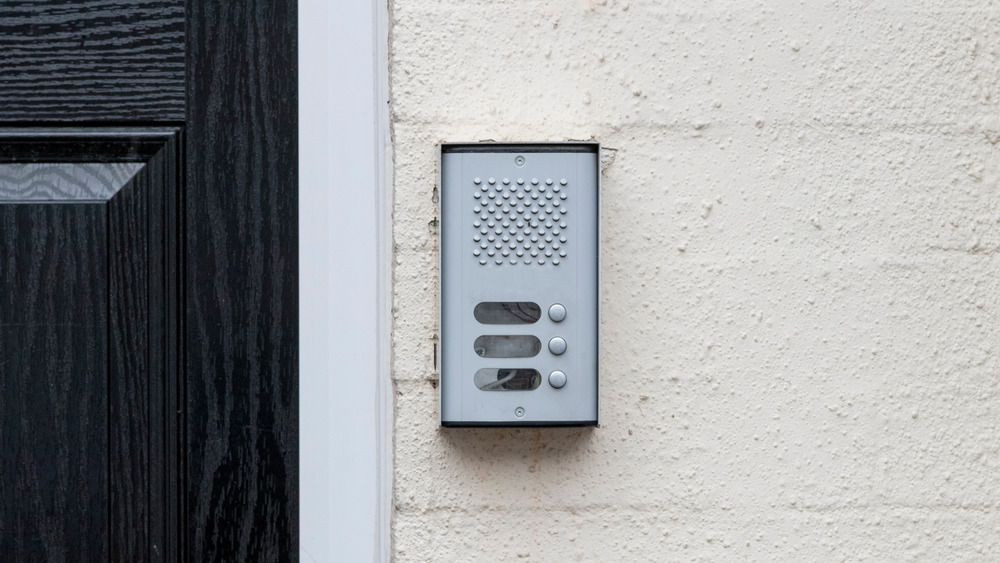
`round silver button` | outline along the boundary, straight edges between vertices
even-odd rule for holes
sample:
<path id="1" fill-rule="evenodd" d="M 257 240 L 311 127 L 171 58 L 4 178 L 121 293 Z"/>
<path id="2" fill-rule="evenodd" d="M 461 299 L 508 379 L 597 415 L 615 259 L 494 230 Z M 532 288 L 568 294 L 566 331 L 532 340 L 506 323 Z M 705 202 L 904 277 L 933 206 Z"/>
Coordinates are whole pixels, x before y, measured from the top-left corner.
<path id="1" fill-rule="evenodd" d="M 565 385 L 567 381 L 567 377 L 565 373 L 561 371 L 556 370 L 556 371 L 551 372 L 548 378 L 549 383 L 552 387 L 557 389 L 561 388 Z"/>
<path id="2" fill-rule="evenodd" d="M 549 341 L 548 345 L 550 352 L 556 355 L 562 355 L 566 351 L 567 347 L 567 343 L 563 338 L 559 337 L 554 337 Z"/>
<path id="3" fill-rule="evenodd" d="M 559 322 L 563 321 L 566 317 L 566 311 L 565 307 L 561 304 L 552 304 L 548 310 L 548 314 L 551 320 L 555 322 Z"/>

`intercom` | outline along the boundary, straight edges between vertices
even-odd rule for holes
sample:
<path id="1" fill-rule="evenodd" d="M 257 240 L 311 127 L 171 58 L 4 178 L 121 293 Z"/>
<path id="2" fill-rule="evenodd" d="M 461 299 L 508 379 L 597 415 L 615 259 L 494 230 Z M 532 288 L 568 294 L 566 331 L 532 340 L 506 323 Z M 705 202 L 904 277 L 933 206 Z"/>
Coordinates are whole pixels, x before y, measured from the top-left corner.
<path id="1" fill-rule="evenodd" d="M 598 424 L 598 378 L 600 147 L 596 142 L 531 144 L 497 143 L 446 143 L 441 145 L 441 225 L 441 336 L 440 409 L 442 426 L 589 426 Z"/>

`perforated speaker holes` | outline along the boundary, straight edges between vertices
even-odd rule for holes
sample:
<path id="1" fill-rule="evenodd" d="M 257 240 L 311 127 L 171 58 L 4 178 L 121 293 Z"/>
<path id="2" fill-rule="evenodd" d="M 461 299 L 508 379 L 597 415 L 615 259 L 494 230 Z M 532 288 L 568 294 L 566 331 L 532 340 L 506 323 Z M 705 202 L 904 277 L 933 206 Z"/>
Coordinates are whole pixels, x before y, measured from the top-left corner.
<path id="1" fill-rule="evenodd" d="M 559 180 L 531 178 L 476 178 L 472 180 L 474 201 L 471 208 L 474 215 L 473 226 L 474 256 L 481 265 L 517 265 L 558 266 L 567 255 L 566 246 L 568 182 L 565 178 Z"/>

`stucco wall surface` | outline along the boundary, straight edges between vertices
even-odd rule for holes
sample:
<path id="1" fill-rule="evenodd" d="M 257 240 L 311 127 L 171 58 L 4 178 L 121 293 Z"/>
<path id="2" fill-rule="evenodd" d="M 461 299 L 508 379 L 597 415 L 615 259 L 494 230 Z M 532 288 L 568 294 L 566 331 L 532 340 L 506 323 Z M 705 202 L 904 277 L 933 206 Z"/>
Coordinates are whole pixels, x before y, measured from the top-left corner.
<path id="1" fill-rule="evenodd" d="M 394 319 L 395 457 L 393 550 L 396 561 L 1000 561 L 1000 4 L 989 0 L 791 2 L 619 0 L 399 0 L 391 8 L 391 105 L 394 142 Z M 609 149 L 603 180 L 602 255 L 602 427 L 596 429 L 446 430 L 439 428 L 433 334 L 437 331 L 437 242 L 432 227 L 438 142 L 478 140 L 523 141 L 598 139 Z"/>

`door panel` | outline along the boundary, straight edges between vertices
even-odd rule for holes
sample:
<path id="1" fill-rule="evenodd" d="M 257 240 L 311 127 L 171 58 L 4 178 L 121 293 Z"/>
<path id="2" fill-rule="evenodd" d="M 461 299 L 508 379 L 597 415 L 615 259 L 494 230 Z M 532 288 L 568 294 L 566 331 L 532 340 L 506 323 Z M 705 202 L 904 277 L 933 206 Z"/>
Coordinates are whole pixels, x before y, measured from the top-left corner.
<path id="1" fill-rule="evenodd" d="M 14 303 L 27 303 L 45 347 L 32 332 L 5 332 L 0 361 L 4 407 L 0 437 L 0 549 L 20 549 L 25 561 L 60 560 L 76 552 L 85 560 L 288 561 L 297 559 L 298 527 L 297 71 L 295 0 L 11 0 L 0 4 L 0 166 L 18 164 L 6 178 L 0 170 L 1 248 L 5 323 L 25 322 Z M 34 284 L 9 269 L 16 265 L 61 281 Z M 19 467 L 7 454 L 15 451 L 36 465 Z"/>
<path id="2" fill-rule="evenodd" d="M 184 54 L 184 0 L 58 0 L 42 2 L 35 0 L 4 0 L 0 5 L 0 52 L 4 55 L 0 69 L 0 119 L 7 121 L 181 121 L 184 117 Z"/>
<path id="3" fill-rule="evenodd" d="M 107 417 L 108 370 L 107 263 L 105 228 L 106 210 L 102 204 L 57 205 L 0 203 L 0 413 L 0 552 L 16 561 L 53 561 L 106 559 L 107 547 L 108 432 Z"/>
<path id="4" fill-rule="evenodd" d="M 0 553 L 16 553 L 16 560 L 83 560 L 162 561 L 166 558 L 172 519 L 177 520 L 180 476 L 177 433 L 179 349 L 177 345 L 178 276 L 177 229 L 178 173 L 177 132 L 161 130 L 158 134 L 162 148 L 146 162 L 77 164 L 37 162 L 0 165 L 0 412 L 3 417 L 0 435 Z M 130 144 L 128 131 L 118 135 L 117 143 Z M 93 153 L 85 156 L 98 161 L 107 155 Z M 75 131 L 67 136 L 87 137 L 87 132 Z"/>

